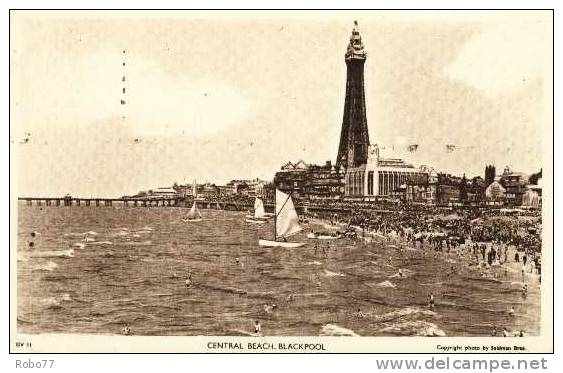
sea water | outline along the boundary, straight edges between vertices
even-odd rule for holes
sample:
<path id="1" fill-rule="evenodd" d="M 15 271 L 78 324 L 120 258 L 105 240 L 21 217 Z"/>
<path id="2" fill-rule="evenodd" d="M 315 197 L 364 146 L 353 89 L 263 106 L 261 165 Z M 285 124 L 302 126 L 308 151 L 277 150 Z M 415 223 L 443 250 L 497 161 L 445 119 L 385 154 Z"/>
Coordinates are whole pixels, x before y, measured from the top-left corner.
<path id="1" fill-rule="evenodd" d="M 428 249 L 406 250 L 403 243 L 379 237 L 368 242 L 343 238 L 335 241 L 306 239 L 309 229 L 322 230 L 322 225 L 305 224 L 303 233 L 291 237 L 291 241 L 306 242 L 305 246 L 292 249 L 259 247 L 258 238 L 272 239 L 272 222 L 260 225 L 245 223 L 245 212 L 202 210 L 203 220 L 199 222 L 182 221 L 188 209 L 153 207 L 39 207 L 20 204 L 18 213 L 17 279 L 18 331 L 24 333 L 85 333 L 118 334 L 126 324 L 134 335 L 234 335 L 252 332 L 255 321 L 260 321 L 263 335 L 315 336 L 329 329 L 341 328 L 363 336 L 489 336 L 494 325 L 501 334 L 503 326 L 513 333 L 523 330 L 528 335 L 538 335 L 540 331 L 540 286 L 537 276 L 528 276 L 528 295 L 522 296 L 521 274 L 495 269 L 497 276 L 482 276 L 454 254 L 438 253 Z M 428 310 L 427 297 L 431 291 L 435 297 L 435 307 Z M 513 306 L 516 316 L 508 316 L 508 310 Z M 187 274 L 191 274 L 191 286 L 186 286 Z"/>

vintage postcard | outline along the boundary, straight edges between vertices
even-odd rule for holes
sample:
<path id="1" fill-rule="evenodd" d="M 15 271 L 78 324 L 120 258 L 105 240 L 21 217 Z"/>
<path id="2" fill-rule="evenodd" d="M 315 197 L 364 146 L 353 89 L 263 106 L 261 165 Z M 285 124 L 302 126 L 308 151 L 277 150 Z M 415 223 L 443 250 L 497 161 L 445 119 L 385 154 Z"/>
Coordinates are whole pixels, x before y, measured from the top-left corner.
<path id="1" fill-rule="evenodd" d="M 553 11 L 321 11 L 85 11 L 11 10 L 10 29 L 11 325 L 11 352 L 323 352 L 552 352 L 553 342 Z"/>

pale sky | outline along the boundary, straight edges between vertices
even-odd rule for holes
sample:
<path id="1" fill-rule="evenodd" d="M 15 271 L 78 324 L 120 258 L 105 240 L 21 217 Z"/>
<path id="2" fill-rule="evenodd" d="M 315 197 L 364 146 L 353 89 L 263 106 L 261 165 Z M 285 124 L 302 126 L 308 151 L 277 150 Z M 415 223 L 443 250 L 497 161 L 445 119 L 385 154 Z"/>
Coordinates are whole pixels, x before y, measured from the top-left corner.
<path id="1" fill-rule="evenodd" d="M 440 171 L 483 176 L 485 164 L 494 163 L 498 171 L 507 166 L 530 174 L 542 167 L 542 146 L 552 145 L 542 135 L 551 125 L 551 12 L 522 13 L 358 12 L 344 13 L 314 12 L 290 13 L 217 13 L 211 17 L 199 12 L 62 14 L 17 13 L 12 15 L 11 76 L 11 131 L 12 155 L 17 161 L 18 196 L 119 196 L 178 182 L 207 181 L 223 184 L 231 179 L 256 178 L 271 180 L 281 165 L 289 160 L 322 163 L 336 158 L 342 120 L 346 78 L 345 53 L 353 23 L 357 19 L 368 56 L 365 67 L 365 91 L 371 144 L 379 144 L 385 157 L 402 157 L 417 165 L 426 164 Z M 414 154 L 405 149 L 412 144 L 420 145 Z M 455 145 L 455 151 L 448 151 L 445 145 Z"/>

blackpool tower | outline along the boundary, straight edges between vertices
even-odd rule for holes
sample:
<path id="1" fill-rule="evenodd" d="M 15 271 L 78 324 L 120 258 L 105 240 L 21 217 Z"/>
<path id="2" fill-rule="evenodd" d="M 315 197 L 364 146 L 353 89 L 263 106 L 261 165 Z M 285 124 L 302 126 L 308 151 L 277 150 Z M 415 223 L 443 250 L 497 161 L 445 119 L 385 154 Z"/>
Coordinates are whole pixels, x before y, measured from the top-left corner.
<path id="1" fill-rule="evenodd" d="M 354 26 L 345 57 L 347 68 L 346 92 L 342 126 L 336 165 L 342 167 L 346 168 L 356 167 L 366 163 L 368 158 L 369 138 L 367 123 L 366 112 L 364 88 L 364 66 L 366 59 L 366 54 L 358 28 L 358 24 L 355 20 Z"/>

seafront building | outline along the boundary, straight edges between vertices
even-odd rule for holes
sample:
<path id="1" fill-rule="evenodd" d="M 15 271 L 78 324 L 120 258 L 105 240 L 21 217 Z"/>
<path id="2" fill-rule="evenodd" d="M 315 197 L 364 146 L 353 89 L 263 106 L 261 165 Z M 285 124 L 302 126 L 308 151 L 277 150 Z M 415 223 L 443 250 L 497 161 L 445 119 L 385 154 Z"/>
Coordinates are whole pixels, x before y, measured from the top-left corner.
<path id="1" fill-rule="evenodd" d="M 241 194 L 247 195 L 253 197 L 269 195 L 272 193 L 271 182 L 257 178 L 253 179 L 246 179 L 232 180 L 226 184 L 226 187 L 231 189 L 232 194 L 236 195 Z"/>
<path id="2" fill-rule="evenodd" d="M 344 168 L 335 166 L 329 160 L 323 165 L 308 164 L 301 160 L 295 163 L 288 162 L 281 167 L 281 170 L 276 173 L 274 179 L 274 185 L 279 189 L 290 194 L 297 199 L 320 200 L 341 200 L 344 194 Z"/>

